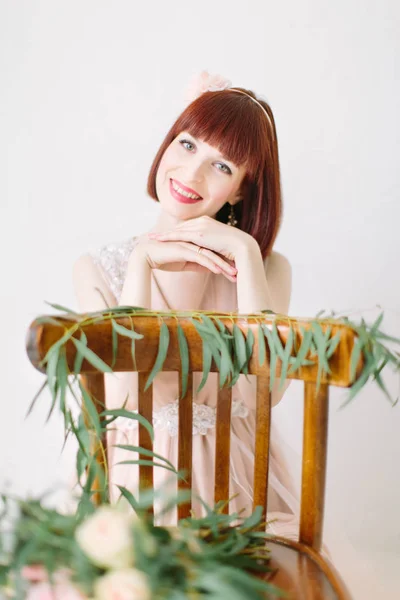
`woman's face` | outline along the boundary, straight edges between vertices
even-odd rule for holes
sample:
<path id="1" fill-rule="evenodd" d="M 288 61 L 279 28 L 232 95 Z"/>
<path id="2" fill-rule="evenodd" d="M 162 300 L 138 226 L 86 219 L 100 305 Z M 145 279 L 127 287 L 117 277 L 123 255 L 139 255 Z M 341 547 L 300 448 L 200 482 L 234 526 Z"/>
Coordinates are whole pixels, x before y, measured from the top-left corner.
<path id="1" fill-rule="evenodd" d="M 184 220 L 204 216 L 214 217 L 227 201 L 234 205 L 238 199 L 236 197 L 246 172 L 244 165 L 239 167 L 222 156 L 217 149 L 185 132 L 181 132 L 173 141 L 166 150 L 160 162 L 156 177 L 156 188 L 157 196 L 163 209 L 176 218 Z"/>

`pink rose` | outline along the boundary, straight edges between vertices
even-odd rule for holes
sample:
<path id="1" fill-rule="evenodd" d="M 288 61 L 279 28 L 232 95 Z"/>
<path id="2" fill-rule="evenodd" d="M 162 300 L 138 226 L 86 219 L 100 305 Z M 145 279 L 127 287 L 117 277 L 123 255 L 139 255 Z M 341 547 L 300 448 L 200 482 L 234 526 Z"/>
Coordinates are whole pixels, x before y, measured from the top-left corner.
<path id="1" fill-rule="evenodd" d="M 205 92 L 210 91 L 218 91 L 227 89 L 231 87 L 232 82 L 218 74 L 214 75 L 210 75 L 207 71 L 202 71 L 201 73 L 194 76 L 190 82 L 185 92 L 185 98 L 186 104 L 189 104 Z"/>
<path id="2" fill-rule="evenodd" d="M 27 595 L 26 600 L 87 600 L 87 597 L 80 592 L 80 590 L 67 581 L 57 583 L 52 587 L 48 582 L 44 582 L 32 585 L 29 590 Z"/>
<path id="3" fill-rule="evenodd" d="M 39 564 L 34 564 L 32 565 L 26 565 L 22 568 L 21 573 L 22 577 L 27 580 L 33 583 L 47 581 L 48 577 L 48 574 L 46 569 L 43 565 Z"/>

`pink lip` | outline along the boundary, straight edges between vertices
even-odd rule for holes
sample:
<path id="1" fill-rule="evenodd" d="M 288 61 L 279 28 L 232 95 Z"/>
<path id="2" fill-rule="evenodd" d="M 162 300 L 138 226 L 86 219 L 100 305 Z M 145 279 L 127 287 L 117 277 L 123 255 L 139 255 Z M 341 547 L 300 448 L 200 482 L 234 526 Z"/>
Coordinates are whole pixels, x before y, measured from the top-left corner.
<path id="1" fill-rule="evenodd" d="M 180 188 L 189 193 L 192 193 L 198 195 L 195 191 L 188 187 L 175 180 L 170 179 L 170 191 L 172 196 L 178 201 L 182 203 L 188 204 L 192 204 L 200 201 L 202 198 L 198 199 L 194 199 L 181 195 L 178 191 L 173 188 L 172 181 L 174 181 Z"/>

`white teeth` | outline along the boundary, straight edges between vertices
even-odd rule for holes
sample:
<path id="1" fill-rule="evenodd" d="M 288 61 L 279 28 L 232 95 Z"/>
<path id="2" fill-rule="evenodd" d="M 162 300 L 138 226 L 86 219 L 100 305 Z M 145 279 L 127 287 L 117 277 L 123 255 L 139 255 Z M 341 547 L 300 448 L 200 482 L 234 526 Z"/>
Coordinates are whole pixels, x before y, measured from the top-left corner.
<path id="1" fill-rule="evenodd" d="M 172 185 L 174 189 L 178 191 L 179 193 L 186 197 L 194 199 L 200 199 L 200 197 L 195 195 L 196 194 L 189 193 L 183 190 L 178 186 L 176 185 L 174 181 L 172 181 Z"/>

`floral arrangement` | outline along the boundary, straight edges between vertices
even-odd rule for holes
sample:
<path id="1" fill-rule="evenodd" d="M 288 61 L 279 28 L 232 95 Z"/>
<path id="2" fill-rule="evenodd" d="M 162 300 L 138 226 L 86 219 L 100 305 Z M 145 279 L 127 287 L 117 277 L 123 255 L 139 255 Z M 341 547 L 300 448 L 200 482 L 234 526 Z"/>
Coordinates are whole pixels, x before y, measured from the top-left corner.
<path id="1" fill-rule="evenodd" d="M 176 528 L 155 527 L 146 514 L 144 503 L 139 512 L 127 511 L 125 506 L 104 504 L 87 512 L 65 515 L 53 509 L 46 508 L 38 501 L 19 502 L 21 512 L 14 529 L 14 549 L 7 565 L 3 565 L 1 573 L 4 594 L 12 598 L 25 598 L 29 600 L 84 600 L 90 598 L 101 600 L 136 600 L 200 598 L 225 598 L 229 595 L 235 598 L 279 598 L 285 594 L 265 579 L 272 570 L 268 565 L 268 551 L 265 545 L 267 533 L 260 531 L 260 514 L 258 510 L 239 525 L 231 526 L 232 519 L 239 515 L 223 515 L 219 507 L 209 511 L 203 519 L 183 519 Z M 152 500 L 149 493 L 148 502 Z"/>
<path id="2" fill-rule="evenodd" d="M 248 518 L 223 513 L 226 502 L 210 507 L 204 504 L 206 516 L 181 519 L 175 528 L 155 527 L 150 511 L 155 496 L 160 495 L 166 512 L 189 498 L 188 492 L 180 492 L 173 498 L 163 490 L 147 490 L 137 498 L 121 485 L 119 502 L 112 506 L 109 501 L 106 455 L 102 440 L 115 419 L 121 416 L 139 420 L 154 437 L 151 425 L 140 415 L 122 408 L 98 412 L 91 397 L 78 378 L 84 358 L 101 372 L 111 372 L 117 353 L 119 335 L 131 339 L 132 358 L 135 362 L 135 342 L 144 336 L 134 329 L 133 315 L 156 316 L 161 320 L 158 355 L 147 382 L 147 388 L 162 368 L 169 346 L 169 332 L 164 317 L 190 317 L 203 342 L 203 377 L 199 389 L 205 384 L 213 359 L 218 368 L 220 387 L 233 385 L 241 372 L 247 374 L 255 339 L 250 326 L 245 335 L 235 322 L 244 315 L 230 314 L 231 329 L 220 319 L 227 316 L 203 311 L 192 313 L 162 313 L 136 307 L 119 307 L 82 315 L 53 303 L 52 308 L 64 312 L 64 317 L 42 316 L 35 323 L 47 323 L 60 327 L 60 337 L 49 349 L 41 364 L 47 378 L 29 408 L 30 413 L 44 388 L 49 388 L 51 400 L 49 418 L 57 405 L 64 417 L 66 435 L 72 434 L 78 442 L 76 466 L 79 491 L 75 512 L 68 514 L 47 506 L 47 499 L 19 500 L 3 496 L 4 509 L 1 516 L 0 585 L 6 595 L 15 599 L 46 600 L 53 598 L 64 600 L 137 600 L 203 598 L 218 599 L 273 598 L 284 597 L 285 593 L 269 581 L 274 571 L 269 562 L 267 523 L 262 522 L 260 506 Z M 248 316 L 257 319 L 258 359 L 261 366 L 265 361 L 268 347 L 272 390 L 278 359 L 281 364 L 281 381 L 302 366 L 318 363 L 318 386 L 324 373 L 330 373 L 329 362 L 340 342 L 340 325 L 351 325 L 357 334 L 350 362 L 351 389 L 346 405 L 369 380 L 374 380 L 390 402 L 395 405 L 382 379 L 382 371 L 387 364 L 397 371 L 400 367 L 399 353 L 386 344 L 400 344 L 400 340 L 381 331 L 383 312 L 372 325 L 351 323 L 348 318 L 320 317 L 320 313 L 303 328 L 301 345 L 297 346 L 293 318 L 267 311 Z M 113 365 L 108 365 L 88 347 L 84 327 L 108 320 L 112 329 Z M 129 447 L 135 456 L 131 463 L 162 465 L 177 477 L 186 476 L 164 458 L 139 447 Z M 188 371 L 188 347 L 184 332 L 178 322 L 178 335 L 182 377 L 182 395 L 186 394 Z M 69 373 L 65 345 L 72 342 L 77 350 L 73 371 Z M 277 316 L 289 324 L 286 345 L 282 344 L 276 324 Z M 75 418 L 69 402 L 70 395 L 78 403 L 79 413 Z M 362 354 L 364 367 L 356 379 L 357 366 Z M 92 451 L 94 438 L 103 461 Z M 95 506 L 94 493 L 100 500 L 100 507 Z"/>

